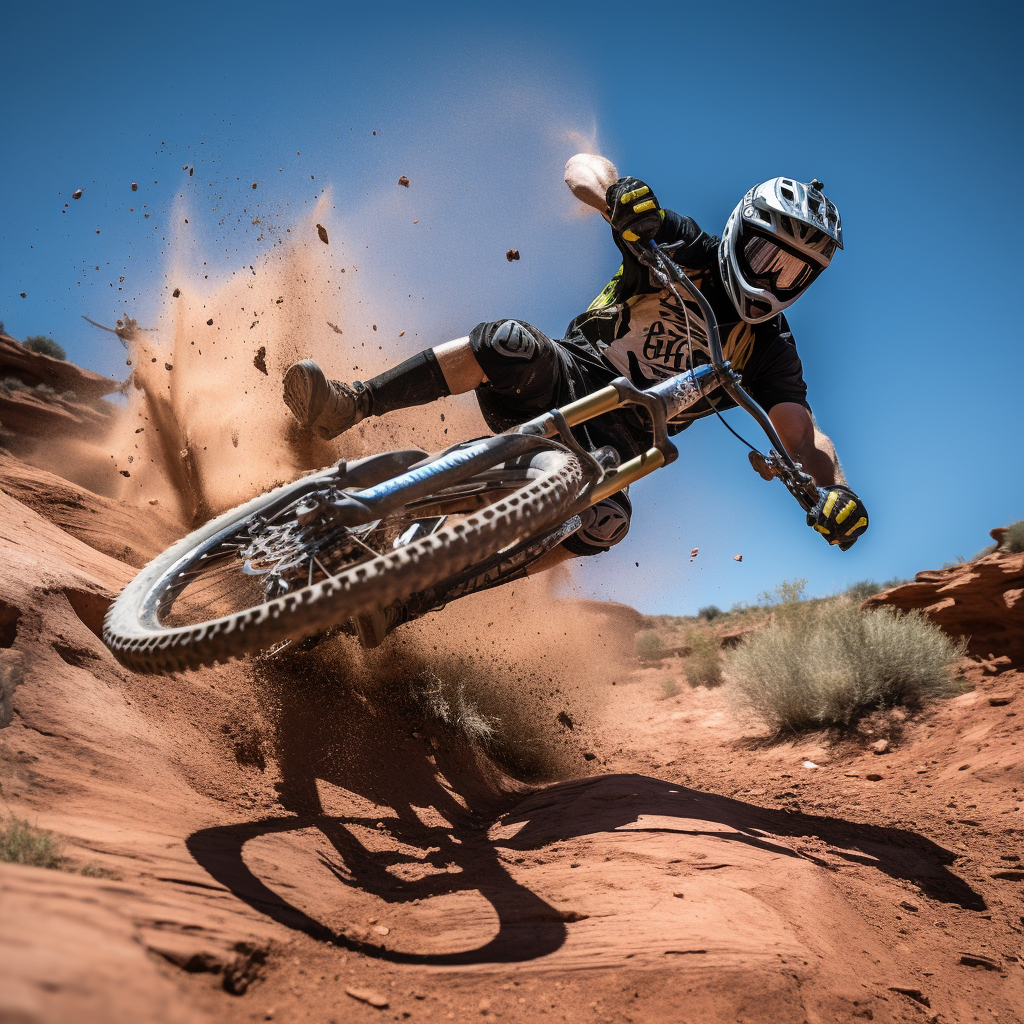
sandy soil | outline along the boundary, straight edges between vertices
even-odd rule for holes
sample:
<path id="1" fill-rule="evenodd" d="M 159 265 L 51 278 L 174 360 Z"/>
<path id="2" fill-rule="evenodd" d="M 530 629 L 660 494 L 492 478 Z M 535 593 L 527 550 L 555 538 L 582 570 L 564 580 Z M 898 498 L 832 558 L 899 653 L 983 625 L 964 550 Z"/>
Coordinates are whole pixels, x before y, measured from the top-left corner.
<path id="1" fill-rule="evenodd" d="M 498 1017 L 511 1021 L 648 1021 L 1019 1020 L 1024 992 L 1020 950 L 1024 776 L 1019 749 L 1023 672 L 965 665 L 972 689 L 908 723 L 889 754 L 816 739 L 771 746 L 730 710 L 723 691 L 688 688 L 673 658 L 642 668 L 629 653 L 630 627 L 616 611 L 553 602 L 544 582 L 473 599 L 402 631 L 373 656 L 340 642 L 282 664 L 248 662 L 166 678 L 133 676 L 112 659 L 96 636 L 106 604 L 140 565 L 182 528 L 173 512 L 101 496 L 9 457 L 0 462 L 0 676 L 11 696 L 12 720 L 0 733 L 0 792 L 5 810 L 66 837 L 69 871 L 0 866 L 0 1021 L 440 1021 Z M 517 782 L 481 752 L 411 721 L 398 699 L 407 676 L 454 658 L 488 678 L 538 764 L 564 780 L 537 786 Z"/>

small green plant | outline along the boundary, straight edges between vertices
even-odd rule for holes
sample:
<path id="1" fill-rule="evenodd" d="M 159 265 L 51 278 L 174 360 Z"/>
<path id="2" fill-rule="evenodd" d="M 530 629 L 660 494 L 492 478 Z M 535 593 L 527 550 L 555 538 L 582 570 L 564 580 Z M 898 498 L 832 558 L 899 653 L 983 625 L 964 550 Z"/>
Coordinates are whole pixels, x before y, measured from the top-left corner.
<path id="1" fill-rule="evenodd" d="M 653 629 L 637 634 L 635 642 L 637 655 L 644 660 L 658 660 L 664 655 L 664 647 L 660 637 Z"/>
<path id="2" fill-rule="evenodd" d="M 844 593 L 845 596 L 856 601 L 861 602 L 874 595 L 881 592 L 882 586 L 873 580 L 864 580 L 855 583 L 849 586 Z"/>
<path id="3" fill-rule="evenodd" d="M 60 360 L 66 360 L 66 352 L 63 347 L 56 342 L 52 338 L 42 335 L 37 335 L 26 338 L 23 345 L 28 350 Z"/>
<path id="4" fill-rule="evenodd" d="M 1003 536 L 999 545 L 1000 550 L 1011 553 L 1019 553 L 1024 552 L 1024 519 L 1009 526 Z"/>
<path id="5" fill-rule="evenodd" d="M 33 826 L 26 820 L 11 816 L 0 827 L 0 862 L 54 869 L 61 867 L 63 860 L 61 842 L 50 832 Z"/>
<path id="6" fill-rule="evenodd" d="M 723 682 L 721 649 L 718 637 L 709 631 L 696 629 L 690 632 L 688 639 L 690 653 L 685 660 L 684 669 L 688 684 L 692 687 L 717 687 Z"/>
<path id="7" fill-rule="evenodd" d="M 702 618 L 709 622 L 722 615 L 723 613 L 721 609 L 714 605 L 710 605 L 700 608 L 698 611 L 698 618 Z"/>
<path id="8" fill-rule="evenodd" d="M 737 704 L 756 715 L 778 733 L 829 727 L 846 727 L 870 711 L 900 706 L 918 708 L 930 699 L 955 693 L 954 666 L 965 650 L 965 644 L 953 642 L 936 625 L 917 613 L 905 614 L 888 606 L 863 613 L 854 601 L 839 599 L 821 604 L 800 616 L 782 616 L 765 628 L 750 634 L 730 655 L 728 667 Z"/>

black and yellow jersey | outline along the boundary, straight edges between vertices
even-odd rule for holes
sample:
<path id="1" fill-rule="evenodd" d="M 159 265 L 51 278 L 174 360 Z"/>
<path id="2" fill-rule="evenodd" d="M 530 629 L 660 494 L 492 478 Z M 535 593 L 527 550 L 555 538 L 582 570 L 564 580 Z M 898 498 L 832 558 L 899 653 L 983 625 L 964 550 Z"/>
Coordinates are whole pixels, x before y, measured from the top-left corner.
<path id="1" fill-rule="evenodd" d="M 615 232 L 612 238 L 622 254 L 622 265 L 586 311 L 570 322 L 565 340 L 584 337 L 610 366 L 642 389 L 695 365 L 709 363 L 707 326 L 699 306 L 686 295 L 682 308 L 670 291 L 651 281 L 650 274 Z M 743 386 L 765 410 L 783 401 L 806 405 L 806 388 L 793 336 L 783 313 L 756 325 L 747 324 L 738 315 L 721 282 L 718 266 L 719 239 L 702 231 L 693 219 L 667 210 L 656 241 L 666 249 L 708 301 L 717 318 L 724 356 L 741 375 Z M 678 427 L 713 411 L 707 401 L 686 412 Z M 711 398 L 718 409 L 733 407 L 735 403 L 722 391 Z"/>

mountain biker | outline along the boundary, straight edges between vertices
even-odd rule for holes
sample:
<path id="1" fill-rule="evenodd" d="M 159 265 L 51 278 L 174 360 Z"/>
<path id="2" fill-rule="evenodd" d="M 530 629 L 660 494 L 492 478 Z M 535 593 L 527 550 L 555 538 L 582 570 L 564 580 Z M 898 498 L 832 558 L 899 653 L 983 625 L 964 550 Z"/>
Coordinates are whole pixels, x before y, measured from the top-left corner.
<path id="1" fill-rule="evenodd" d="M 613 241 L 622 254 L 622 265 L 592 304 L 569 324 L 564 338 L 555 342 L 522 320 L 480 323 L 469 335 L 425 350 L 366 382 L 329 381 L 315 361 L 293 363 L 284 377 L 284 400 L 301 424 L 330 439 L 363 419 L 473 390 L 487 425 L 496 433 L 597 390 L 624 374 L 640 389 L 709 360 L 706 325 L 697 304 L 687 297 L 682 308 L 669 290 L 660 288 L 629 246 L 654 241 L 668 250 L 709 302 L 717 318 L 724 351 L 745 388 L 766 411 L 788 452 L 814 479 L 820 498 L 806 522 L 829 542 L 846 551 L 867 529 L 868 517 L 860 498 L 848 487 L 833 444 L 819 428 L 807 403 L 801 363 L 783 310 L 798 299 L 843 245 L 840 216 L 816 179 L 807 185 L 790 178 L 775 178 L 752 187 L 731 212 L 720 240 L 703 232 L 692 219 L 662 208 L 649 186 L 634 177 L 619 177 L 612 163 L 601 157 L 579 153 L 566 164 L 566 182 L 578 198 L 599 210 L 611 225 Z M 599 553 L 620 542 L 628 532 L 631 504 L 623 491 L 588 509 L 581 529 L 563 543 L 563 557 Z M 634 406 L 601 416 L 573 431 L 586 447 L 613 446 L 624 461 L 649 447 L 650 429 Z M 672 433 L 735 403 L 720 389 L 669 425 Z"/>

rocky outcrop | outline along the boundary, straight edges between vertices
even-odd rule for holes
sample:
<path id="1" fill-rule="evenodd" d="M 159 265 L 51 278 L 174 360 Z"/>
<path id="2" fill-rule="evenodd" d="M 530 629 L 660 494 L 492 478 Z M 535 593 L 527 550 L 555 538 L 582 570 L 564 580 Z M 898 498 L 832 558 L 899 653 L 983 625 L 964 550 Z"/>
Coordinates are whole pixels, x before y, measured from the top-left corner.
<path id="1" fill-rule="evenodd" d="M 984 659 L 1009 659 L 1009 664 L 1024 665 L 1024 553 L 1006 553 L 997 549 L 974 560 L 939 570 L 919 572 L 914 581 L 882 592 L 864 602 L 864 609 L 890 605 L 905 610 L 919 610 L 951 635 L 966 637 L 970 655 Z M 993 538 L 998 542 L 1006 530 L 1000 528 L 992 531 Z"/>
<path id="2" fill-rule="evenodd" d="M 63 437 L 93 439 L 102 436 L 111 424 L 117 408 L 103 399 L 120 388 L 119 383 L 65 361 L 27 349 L 11 337 L 0 334 L 0 444 L 16 454 L 23 454 L 42 441 Z"/>
<path id="3" fill-rule="evenodd" d="M 120 389 L 119 382 L 82 368 L 72 363 L 26 349 L 23 345 L 8 335 L 0 334 L 0 378 L 15 377 L 31 388 L 43 383 L 58 393 L 72 392 L 80 401 L 95 401 Z"/>

